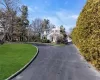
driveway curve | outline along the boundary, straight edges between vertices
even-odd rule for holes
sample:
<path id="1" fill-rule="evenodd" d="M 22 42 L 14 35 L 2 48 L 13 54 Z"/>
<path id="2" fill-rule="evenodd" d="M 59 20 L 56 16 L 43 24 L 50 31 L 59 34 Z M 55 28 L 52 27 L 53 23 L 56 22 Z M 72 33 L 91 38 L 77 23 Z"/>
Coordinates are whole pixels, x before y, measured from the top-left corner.
<path id="1" fill-rule="evenodd" d="M 28 67 L 21 73 L 13 79 L 11 80 L 100 80 L 100 75 L 92 68 L 91 67 L 84 59 L 80 56 L 78 51 L 73 44 L 70 44 L 65 46 L 59 47 L 61 46 L 53 46 L 42 44 L 33 44 L 36 45 L 39 49 L 39 53 L 37 57 L 32 63 L 29 67 Z"/>

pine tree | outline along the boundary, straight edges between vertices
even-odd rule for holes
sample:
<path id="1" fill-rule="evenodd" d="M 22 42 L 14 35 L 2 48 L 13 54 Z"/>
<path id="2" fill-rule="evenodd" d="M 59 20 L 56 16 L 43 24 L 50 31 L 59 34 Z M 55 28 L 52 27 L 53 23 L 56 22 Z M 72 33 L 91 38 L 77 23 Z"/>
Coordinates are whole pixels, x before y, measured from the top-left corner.
<path id="1" fill-rule="evenodd" d="M 29 22 L 27 18 L 28 18 L 28 7 L 24 5 L 22 7 L 22 13 L 21 20 L 23 25 L 22 26 L 22 41 L 26 41 L 26 31 L 27 33 L 26 29 L 29 25 Z"/>

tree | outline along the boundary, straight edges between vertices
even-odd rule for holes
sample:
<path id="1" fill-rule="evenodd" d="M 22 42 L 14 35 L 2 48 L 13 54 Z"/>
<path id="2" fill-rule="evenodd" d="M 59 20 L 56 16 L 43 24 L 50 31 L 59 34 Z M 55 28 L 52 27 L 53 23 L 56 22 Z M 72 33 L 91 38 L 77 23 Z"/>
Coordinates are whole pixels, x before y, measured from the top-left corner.
<path id="1" fill-rule="evenodd" d="M 14 22 L 15 18 L 15 15 L 16 17 L 18 5 L 17 4 L 18 0 L 1 0 L 0 3 L 2 6 L 1 10 L 2 8 L 2 13 L 4 14 L 0 15 L 3 17 L 1 18 L 0 18 L 2 21 L 3 24 L 4 22 L 3 26 L 5 31 L 4 32 L 4 36 L 10 37 L 9 38 L 11 42 L 13 38 L 12 39 L 13 35 L 13 28 L 15 25 L 15 20 Z M 9 34 L 9 36 L 5 35 L 8 34 Z"/>
<path id="2" fill-rule="evenodd" d="M 47 19 L 44 19 L 42 24 L 42 28 L 43 30 L 46 29 L 50 28 L 49 23 L 51 22 Z"/>
<path id="3" fill-rule="evenodd" d="M 31 27 L 35 33 L 40 34 L 42 30 L 42 24 L 43 20 L 38 18 L 37 18 L 33 21 L 32 22 Z"/>
<path id="4" fill-rule="evenodd" d="M 80 49 L 80 50 L 86 59 L 90 62 L 95 66 L 96 66 L 97 69 L 100 69 L 100 0 L 87 0 L 87 2 L 82 11 L 80 14 L 79 18 L 78 18 L 76 27 L 73 29 L 72 36 L 73 41 Z"/>
<path id="5" fill-rule="evenodd" d="M 27 32 L 26 29 L 29 25 L 29 22 L 27 18 L 28 16 L 28 7 L 24 5 L 23 5 L 21 9 L 22 15 L 21 16 L 22 28 L 22 35 L 21 39 L 22 41 L 26 41 L 27 40 L 26 37 Z"/>
<path id="6" fill-rule="evenodd" d="M 38 39 L 40 39 L 40 37 L 44 36 L 40 34 L 43 34 L 45 30 L 50 30 L 56 26 L 49 22 L 51 21 L 47 19 L 43 19 L 43 20 L 39 18 L 35 18 L 37 19 L 33 20 L 31 25 L 30 26 L 31 30 L 33 30 L 34 34 L 35 32 L 35 37 L 36 35 Z M 31 31 L 31 32 L 32 32 L 33 31 Z"/>
<path id="7" fill-rule="evenodd" d="M 63 40 L 66 40 L 67 36 L 65 29 L 62 24 L 60 27 L 60 32 L 63 36 Z"/>
<path id="8" fill-rule="evenodd" d="M 22 41 L 22 26 L 23 26 L 22 22 L 21 17 L 16 16 L 15 20 L 16 26 L 15 25 L 14 29 L 13 33 L 14 31 L 14 35 L 15 39 L 14 37 L 15 41 L 17 38 L 17 41 Z"/>
<path id="9" fill-rule="evenodd" d="M 18 4 L 19 0 L 0 0 L 0 4 L 3 5 L 1 7 L 5 10 L 9 11 L 10 14 L 11 9 L 13 11 L 17 11 L 19 7 Z"/>
<path id="10" fill-rule="evenodd" d="M 5 40 L 10 41 L 17 41 L 15 40 L 22 41 L 27 41 L 28 40 L 27 37 L 28 39 L 27 30 L 26 28 L 29 26 L 29 22 L 27 18 L 28 18 L 28 7 L 23 5 L 20 10 L 20 11 L 19 10 L 19 8 L 18 4 L 19 0 L 1 0 L 0 3 L 2 5 L 0 9 L 0 19 L 2 24 L 4 28 L 4 32 Z M 23 14 L 20 16 L 19 17 L 19 12 L 20 12 Z"/>

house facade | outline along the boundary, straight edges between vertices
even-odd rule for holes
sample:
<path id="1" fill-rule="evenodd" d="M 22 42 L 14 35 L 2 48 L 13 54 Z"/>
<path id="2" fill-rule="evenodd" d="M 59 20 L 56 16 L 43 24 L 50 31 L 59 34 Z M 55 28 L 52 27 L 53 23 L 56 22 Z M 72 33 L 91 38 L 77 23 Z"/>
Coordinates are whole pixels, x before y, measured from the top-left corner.
<path id="1" fill-rule="evenodd" d="M 50 32 L 50 30 L 48 29 L 44 29 L 41 33 L 41 39 L 47 38 Z"/>
<path id="2" fill-rule="evenodd" d="M 50 30 L 47 30 L 47 29 L 43 31 L 41 35 L 41 39 L 45 38 L 44 37 L 51 41 L 52 42 L 56 43 L 59 38 L 63 37 L 64 36 L 60 33 L 60 29 L 61 28 L 57 27 Z"/>

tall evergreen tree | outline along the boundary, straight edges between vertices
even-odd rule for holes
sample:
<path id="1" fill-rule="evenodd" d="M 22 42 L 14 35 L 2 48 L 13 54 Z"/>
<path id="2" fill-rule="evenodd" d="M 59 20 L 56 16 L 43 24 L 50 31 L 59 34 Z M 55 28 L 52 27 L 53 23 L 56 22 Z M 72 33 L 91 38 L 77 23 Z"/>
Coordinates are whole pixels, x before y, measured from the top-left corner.
<path id="1" fill-rule="evenodd" d="M 28 18 L 28 7 L 24 5 L 22 7 L 22 14 L 21 18 L 22 24 L 22 41 L 26 41 L 26 31 L 27 33 L 26 29 L 29 25 L 29 22 L 27 18 Z"/>
<path id="2" fill-rule="evenodd" d="M 47 19 L 44 19 L 42 25 L 42 29 L 45 30 L 43 29 L 48 29 L 49 27 L 49 23 L 51 22 Z"/>
<path id="3" fill-rule="evenodd" d="M 63 25 L 61 25 L 60 28 L 60 32 L 63 36 L 64 41 L 67 37 L 67 35 L 65 29 Z"/>

